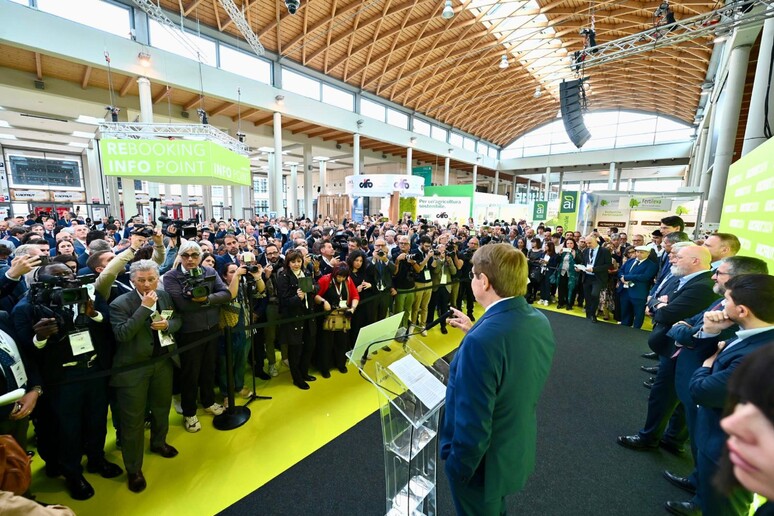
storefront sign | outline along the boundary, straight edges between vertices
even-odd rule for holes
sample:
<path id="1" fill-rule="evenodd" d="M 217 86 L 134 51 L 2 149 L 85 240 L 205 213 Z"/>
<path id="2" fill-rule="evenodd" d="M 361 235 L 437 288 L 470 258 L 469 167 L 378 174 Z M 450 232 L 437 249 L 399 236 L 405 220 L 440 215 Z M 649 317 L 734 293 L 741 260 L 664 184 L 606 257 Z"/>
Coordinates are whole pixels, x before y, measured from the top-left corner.
<path id="1" fill-rule="evenodd" d="M 547 220 L 548 206 L 548 201 L 534 201 L 533 210 L 533 221 L 543 221 Z"/>
<path id="2" fill-rule="evenodd" d="M 182 203 L 182 196 L 178 195 L 165 195 L 163 199 L 163 204 L 166 205 L 181 205 Z"/>
<path id="3" fill-rule="evenodd" d="M 11 189 L 10 192 L 11 200 L 16 201 L 39 202 L 45 202 L 51 200 L 50 192 L 42 190 L 29 190 Z"/>
<path id="4" fill-rule="evenodd" d="M 103 173 L 108 176 L 132 177 L 155 182 L 180 184 L 184 180 L 194 180 L 197 184 L 210 185 L 221 184 L 251 186 L 250 162 L 248 158 L 228 150 L 215 143 L 207 141 L 175 140 L 131 140 L 103 139 L 99 141 L 102 163 Z"/>
<path id="5" fill-rule="evenodd" d="M 72 191 L 52 191 L 54 202 L 79 203 L 84 203 L 86 197 L 84 192 Z"/>
<path id="6" fill-rule="evenodd" d="M 594 226 L 598 228 L 618 228 L 622 232 L 626 232 L 630 216 L 630 209 L 622 209 L 615 207 L 601 207 L 597 209 L 596 220 Z"/>
<path id="7" fill-rule="evenodd" d="M 191 206 L 203 206 L 204 202 L 203 200 L 203 196 L 189 196 L 188 199 L 188 204 Z"/>
<path id="8" fill-rule="evenodd" d="M 347 195 L 354 196 L 383 197 L 391 194 L 396 191 L 403 196 L 409 196 L 414 197 L 424 195 L 424 180 L 421 176 L 388 174 L 373 174 L 367 175 L 346 176 L 345 180 L 345 191 Z"/>
<path id="9" fill-rule="evenodd" d="M 149 194 L 140 192 L 136 192 L 135 195 L 135 199 L 137 203 L 145 204 L 149 203 L 149 198 L 150 198 Z"/>
<path id="10" fill-rule="evenodd" d="M 628 208 L 639 211 L 670 211 L 672 208 L 672 199 L 664 197 L 625 197 L 619 198 L 619 208 L 624 209 Z"/>

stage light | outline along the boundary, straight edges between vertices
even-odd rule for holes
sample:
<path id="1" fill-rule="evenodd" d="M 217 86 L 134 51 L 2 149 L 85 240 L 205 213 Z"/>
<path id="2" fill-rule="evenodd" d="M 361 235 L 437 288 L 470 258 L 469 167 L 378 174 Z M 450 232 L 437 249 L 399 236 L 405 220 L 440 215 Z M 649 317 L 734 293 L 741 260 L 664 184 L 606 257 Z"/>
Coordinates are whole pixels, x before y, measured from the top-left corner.
<path id="1" fill-rule="evenodd" d="M 451 19 L 454 15 L 454 11 L 452 5 L 451 0 L 446 0 L 444 8 L 442 12 L 442 18 L 447 19 Z"/>
<path id="2" fill-rule="evenodd" d="M 138 55 L 138 59 L 140 63 L 141 66 L 146 68 L 150 67 L 151 63 L 151 56 L 148 52 L 144 51 L 141 51 Z"/>
<path id="3" fill-rule="evenodd" d="M 279 106 L 283 106 L 284 104 L 284 96 L 282 95 L 276 95 L 275 98 L 276 104 Z"/>
<path id="4" fill-rule="evenodd" d="M 207 114 L 205 110 L 201 108 L 197 108 L 197 114 L 199 115 L 200 121 L 202 125 L 208 125 L 208 118 Z"/>

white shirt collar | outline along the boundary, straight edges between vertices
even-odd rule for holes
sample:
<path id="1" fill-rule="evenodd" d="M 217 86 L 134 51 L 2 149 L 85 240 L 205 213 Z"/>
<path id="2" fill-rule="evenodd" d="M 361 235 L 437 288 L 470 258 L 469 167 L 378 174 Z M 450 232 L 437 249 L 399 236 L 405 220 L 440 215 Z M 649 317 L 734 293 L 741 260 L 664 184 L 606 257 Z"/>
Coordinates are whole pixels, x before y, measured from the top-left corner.
<path id="1" fill-rule="evenodd" d="M 514 297 L 516 296 L 508 296 L 510 297 L 502 298 L 501 298 L 494 302 L 489 305 L 485 308 L 485 312 L 489 310 L 494 306 L 499 303 L 503 301 L 505 301 Z"/>

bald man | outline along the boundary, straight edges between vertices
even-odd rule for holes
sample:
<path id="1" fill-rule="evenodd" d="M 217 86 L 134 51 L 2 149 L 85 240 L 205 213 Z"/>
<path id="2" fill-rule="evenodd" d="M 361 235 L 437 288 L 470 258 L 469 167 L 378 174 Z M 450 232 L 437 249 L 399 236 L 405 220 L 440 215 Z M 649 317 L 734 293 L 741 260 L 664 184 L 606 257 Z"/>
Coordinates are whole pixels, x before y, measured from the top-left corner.
<path id="1" fill-rule="evenodd" d="M 704 247 L 692 245 L 676 249 L 670 272 L 679 281 L 674 288 L 660 296 L 653 315 L 653 330 L 647 342 L 652 351 L 658 354 L 659 368 L 649 395 L 647 415 L 645 425 L 638 434 L 618 437 L 617 441 L 621 446 L 638 450 L 654 450 L 660 446 L 671 453 L 678 454 L 682 453 L 688 434 L 683 410 L 679 403 L 675 387 L 675 342 L 666 334 L 674 324 L 699 312 L 719 297 L 713 290 L 713 282 L 710 269 L 711 258 L 710 251 Z M 674 412 L 676 416 L 669 420 Z"/>

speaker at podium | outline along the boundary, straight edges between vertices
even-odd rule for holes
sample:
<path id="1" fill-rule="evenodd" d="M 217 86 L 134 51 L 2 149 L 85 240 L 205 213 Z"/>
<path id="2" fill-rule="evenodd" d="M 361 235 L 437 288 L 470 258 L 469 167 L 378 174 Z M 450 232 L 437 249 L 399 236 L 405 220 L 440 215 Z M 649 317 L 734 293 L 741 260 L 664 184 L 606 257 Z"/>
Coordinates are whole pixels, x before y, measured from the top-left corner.
<path id="1" fill-rule="evenodd" d="M 582 90 L 583 78 L 571 81 L 563 81 L 560 85 L 560 104 L 562 120 L 567 134 L 573 144 L 579 149 L 591 138 L 591 134 L 587 129 L 584 123 L 583 118 L 581 98 L 583 94 Z"/>

